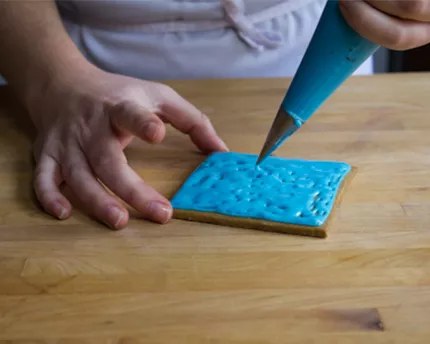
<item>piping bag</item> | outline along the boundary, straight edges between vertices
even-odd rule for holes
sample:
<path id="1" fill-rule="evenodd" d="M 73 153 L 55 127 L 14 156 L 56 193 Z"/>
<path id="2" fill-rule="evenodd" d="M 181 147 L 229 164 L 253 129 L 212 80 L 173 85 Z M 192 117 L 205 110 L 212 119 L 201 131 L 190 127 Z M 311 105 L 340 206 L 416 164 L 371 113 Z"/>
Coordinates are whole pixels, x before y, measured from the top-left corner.
<path id="1" fill-rule="evenodd" d="M 280 146 L 293 134 L 308 121 L 308 120 L 318 109 L 358 67 L 377 51 L 380 46 L 364 38 L 349 26 L 342 14 L 337 0 L 328 0 L 311 40 L 298 69 L 285 96 L 269 132 L 257 161 L 257 166 Z"/>

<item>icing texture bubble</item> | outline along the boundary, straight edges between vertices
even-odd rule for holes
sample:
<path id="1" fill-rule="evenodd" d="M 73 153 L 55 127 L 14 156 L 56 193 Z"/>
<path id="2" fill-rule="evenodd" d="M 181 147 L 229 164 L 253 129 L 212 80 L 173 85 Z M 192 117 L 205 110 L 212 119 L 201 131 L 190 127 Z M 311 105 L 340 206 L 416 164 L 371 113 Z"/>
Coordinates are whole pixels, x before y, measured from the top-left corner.
<path id="1" fill-rule="evenodd" d="M 258 219 L 289 224 L 309 226 L 321 226 L 327 219 L 333 207 L 342 182 L 351 169 L 350 165 L 342 162 L 318 161 L 280 158 L 270 156 L 260 165 L 256 167 L 257 155 L 229 152 L 212 154 L 193 172 L 174 196 L 171 201 L 174 208 L 183 210 L 207 212 L 237 217 Z"/>

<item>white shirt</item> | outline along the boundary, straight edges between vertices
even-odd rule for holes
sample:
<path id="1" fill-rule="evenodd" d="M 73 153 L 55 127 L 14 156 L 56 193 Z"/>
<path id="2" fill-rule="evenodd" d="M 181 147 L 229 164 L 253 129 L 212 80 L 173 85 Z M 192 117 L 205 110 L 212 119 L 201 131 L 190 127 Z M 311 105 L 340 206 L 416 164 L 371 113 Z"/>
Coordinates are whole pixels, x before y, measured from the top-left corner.
<path id="1" fill-rule="evenodd" d="M 283 77 L 292 77 L 296 71 L 317 24 L 327 0 L 120 0 L 61 0 L 57 3 L 63 23 L 69 35 L 87 59 L 103 69 L 117 73 L 150 80 L 210 78 Z M 371 57 L 353 74 L 362 75 L 373 73 L 373 65 Z"/>
<path id="2" fill-rule="evenodd" d="M 327 0 L 144 0 L 128 1 L 96 0 L 92 1 L 82 0 L 62 1 L 58 4 L 65 28 L 77 46 L 90 61 L 106 70 L 135 77 L 154 80 L 173 79 L 260 77 L 292 77 L 297 69 Z M 372 62 L 370 58 L 355 74 L 368 74 L 372 72 Z"/>

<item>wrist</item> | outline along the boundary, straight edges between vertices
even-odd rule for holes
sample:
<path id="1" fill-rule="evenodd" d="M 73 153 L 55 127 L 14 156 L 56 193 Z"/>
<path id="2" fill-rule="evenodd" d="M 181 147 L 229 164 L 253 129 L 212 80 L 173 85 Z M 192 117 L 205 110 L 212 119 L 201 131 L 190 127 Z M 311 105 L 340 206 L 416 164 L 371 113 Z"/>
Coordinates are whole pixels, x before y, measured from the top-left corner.
<path id="1" fill-rule="evenodd" d="M 52 112 L 58 112 L 49 109 L 66 97 L 72 97 L 84 85 L 86 85 L 88 76 L 93 74 L 97 68 L 86 60 L 76 60 L 74 61 L 63 61 L 57 65 L 53 65 L 48 68 L 37 68 L 26 74 L 25 80 L 27 80 L 17 92 L 24 108 L 26 109 L 34 125 L 39 129 L 43 127 L 46 121 L 52 121 L 47 116 L 52 116 Z"/>
<path id="2" fill-rule="evenodd" d="M 16 91 L 24 107 L 30 112 L 37 107 L 41 99 L 47 99 L 50 94 L 69 88 L 79 82 L 78 79 L 87 74 L 94 66 L 84 59 L 76 59 L 68 60 L 61 60 L 48 66 L 34 65 L 25 72 L 21 85 L 18 85 Z"/>

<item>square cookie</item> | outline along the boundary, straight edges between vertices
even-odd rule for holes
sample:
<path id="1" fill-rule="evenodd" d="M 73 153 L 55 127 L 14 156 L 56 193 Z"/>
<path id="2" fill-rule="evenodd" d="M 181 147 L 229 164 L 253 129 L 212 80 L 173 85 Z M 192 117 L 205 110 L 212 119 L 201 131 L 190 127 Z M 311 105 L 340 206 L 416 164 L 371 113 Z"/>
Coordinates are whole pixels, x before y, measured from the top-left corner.
<path id="1" fill-rule="evenodd" d="M 355 171 L 353 167 L 343 162 L 290 159 L 270 156 L 257 167 L 257 155 L 226 152 L 211 154 L 186 180 L 171 200 L 174 211 L 173 218 L 237 227 L 319 237 L 326 237 L 330 218 L 343 190 Z"/>

